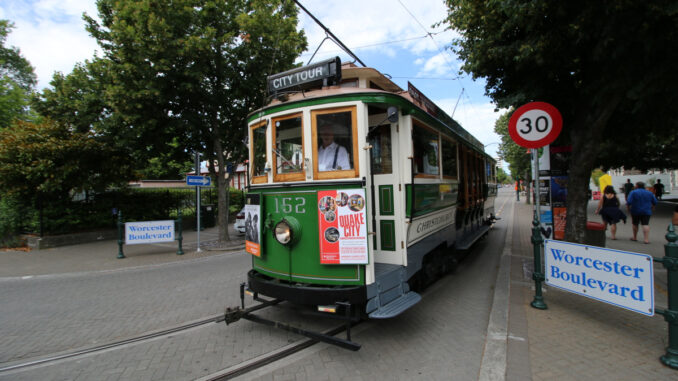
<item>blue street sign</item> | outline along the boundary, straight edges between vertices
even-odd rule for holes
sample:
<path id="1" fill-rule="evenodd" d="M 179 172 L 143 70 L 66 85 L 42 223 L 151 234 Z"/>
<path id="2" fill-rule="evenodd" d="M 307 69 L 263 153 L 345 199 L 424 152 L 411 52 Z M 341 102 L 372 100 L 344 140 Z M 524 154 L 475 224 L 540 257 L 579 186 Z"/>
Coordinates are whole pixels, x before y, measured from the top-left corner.
<path id="1" fill-rule="evenodd" d="M 195 176 L 187 175 L 186 180 L 186 185 L 189 186 L 201 186 L 206 187 L 211 186 L 211 178 L 207 176 Z"/>

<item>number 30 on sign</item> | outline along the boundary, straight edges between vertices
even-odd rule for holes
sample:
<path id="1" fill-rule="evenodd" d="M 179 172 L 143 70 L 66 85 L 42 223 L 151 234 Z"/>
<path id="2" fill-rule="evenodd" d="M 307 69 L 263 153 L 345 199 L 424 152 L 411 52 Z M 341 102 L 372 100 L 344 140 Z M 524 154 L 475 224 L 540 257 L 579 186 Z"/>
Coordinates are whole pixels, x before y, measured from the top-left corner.
<path id="1" fill-rule="evenodd" d="M 562 117 L 560 113 L 553 105 L 543 102 L 531 102 L 520 107 L 513 113 L 509 121 L 509 133 L 513 141 L 520 146 L 527 148 L 540 148 L 553 142 L 558 136 L 562 128 Z"/>

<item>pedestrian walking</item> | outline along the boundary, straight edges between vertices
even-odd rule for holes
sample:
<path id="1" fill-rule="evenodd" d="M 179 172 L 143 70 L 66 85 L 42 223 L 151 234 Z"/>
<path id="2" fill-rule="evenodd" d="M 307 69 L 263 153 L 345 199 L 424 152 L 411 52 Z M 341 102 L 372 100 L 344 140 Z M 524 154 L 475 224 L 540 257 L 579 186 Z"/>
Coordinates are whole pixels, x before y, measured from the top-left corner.
<path id="1" fill-rule="evenodd" d="M 658 200 L 661 200 L 664 192 L 664 184 L 662 184 L 660 179 L 658 179 L 656 183 L 653 185 L 655 196 Z"/>
<path id="2" fill-rule="evenodd" d="M 603 195 L 600 199 L 598 206 L 595 212 L 596 214 L 600 214 L 604 223 L 606 229 L 608 224 L 610 225 L 611 239 L 616 241 L 616 224 L 621 220 L 626 223 L 627 216 L 620 208 L 620 202 L 612 185 L 607 185 L 604 190 Z"/>
<path id="3" fill-rule="evenodd" d="M 633 191 L 634 186 L 631 182 L 631 179 L 627 179 L 627 181 L 624 185 L 624 188 L 625 200 L 628 200 L 629 195 L 631 191 Z"/>
<path id="4" fill-rule="evenodd" d="M 520 186 L 519 181 L 516 181 L 515 185 L 516 197 L 516 201 L 520 201 Z"/>
<path id="5" fill-rule="evenodd" d="M 654 207 L 657 203 L 657 200 L 653 193 L 645 189 L 645 184 L 642 182 L 637 182 L 636 187 L 629 195 L 627 201 L 627 207 L 632 217 L 632 223 L 633 235 L 631 239 L 633 241 L 637 241 L 637 236 L 639 225 L 642 225 L 645 244 L 649 244 L 649 223 Z"/>

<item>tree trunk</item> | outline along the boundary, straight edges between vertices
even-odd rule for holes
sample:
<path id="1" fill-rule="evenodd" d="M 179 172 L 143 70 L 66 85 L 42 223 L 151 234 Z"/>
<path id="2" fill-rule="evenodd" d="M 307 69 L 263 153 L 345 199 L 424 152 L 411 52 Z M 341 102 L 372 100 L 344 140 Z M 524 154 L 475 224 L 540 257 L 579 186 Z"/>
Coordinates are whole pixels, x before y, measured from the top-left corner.
<path id="1" fill-rule="evenodd" d="M 588 186 L 590 181 L 591 173 L 595 166 L 600 144 L 607 125 L 614 111 L 622 98 L 620 91 L 619 94 L 608 98 L 607 102 L 598 108 L 589 104 L 582 104 L 579 110 L 584 110 L 575 117 L 574 124 L 571 129 L 572 155 L 569 171 L 567 198 L 567 213 L 565 235 L 565 240 L 571 242 L 585 243 L 588 199 Z M 585 111 L 594 109 L 590 113 Z"/>
<path id="2" fill-rule="evenodd" d="M 227 181 L 225 177 L 226 169 L 225 156 L 223 152 L 223 148 L 220 140 L 216 133 L 213 139 L 214 151 L 216 153 L 217 165 L 218 167 L 216 171 L 218 190 L 218 214 L 217 218 L 218 230 L 219 233 L 218 238 L 220 242 L 225 242 L 230 241 L 230 238 L 228 230 L 229 218 L 229 213 L 230 189 Z"/>

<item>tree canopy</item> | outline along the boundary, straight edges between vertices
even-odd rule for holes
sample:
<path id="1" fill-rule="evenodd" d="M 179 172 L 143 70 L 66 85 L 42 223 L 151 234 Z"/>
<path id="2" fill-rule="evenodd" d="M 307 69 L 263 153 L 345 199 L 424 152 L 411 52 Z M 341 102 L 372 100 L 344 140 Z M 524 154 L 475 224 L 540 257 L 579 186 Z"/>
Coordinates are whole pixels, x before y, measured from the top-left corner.
<path id="1" fill-rule="evenodd" d="M 97 0 L 100 23 L 86 15 L 87 29 L 102 47 L 109 82 L 105 84 L 105 97 L 114 114 L 120 117 L 120 122 L 106 126 L 137 151 L 147 158 L 174 151 L 186 154 L 201 152 L 219 187 L 219 211 L 220 240 L 228 240 L 228 205 L 225 174 L 227 160 L 240 161 L 245 155 L 245 146 L 240 142 L 244 139 L 247 114 L 265 103 L 265 76 L 292 68 L 295 58 L 307 47 L 304 33 L 297 30 L 297 10 L 292 2 L 255 0 L 215 1 L 181 0 L 148 0 L 129 2 Z M 167 142 L 179 143 L 173 146 Z"/>
<path id="2" fill-rule="evenodd" d="M 500 107 L 516 107 L 531 101 L 544 101 L 557 106 L 564 118 L 563 134 L 572 147 L 572 153 L 578 164 L 570 167 L 568 187 L 568 212 L 566 239 L 580 242 L 584 240 L 588 181 L 591 171 L 603 158 L 614 159 L 613 154 L 632 150 L 648 153 L 673 141 L 678 125 L 675 113 L 666 112 L 678 99 L 678 94 L 673 90 L 678 84 L 678 73 L 675 69 L 678 51 L 666 48 L 678 41 L 678 13 L 673 0 L 653 0 L 641 2 L 630 0 L 585 1 L 513 0 L 446 0 L 449 10 L 446 22 L 461 34 L 452 47 L 464 61 L 463 70 L 487 81 L 486 91 Z"/>
<path id="3" fill-rule="evenodd" d="M 103 190 L 117 179 L 124 182 L 130 175 L 130 167 L 123 165 L 126 161 L 107 145 L 93 138 L 89 132 L 82 133 L 72 130 L 65 125 L 46 120 L 39 123 L 16 121 L 12 127 L 0 131 L 0 190 L 4 194 L 16 197 L 28 203 L 32 202 L 37 195 L 50 198 L 65 198 L 72 192 L 88 190 Z"/>
<path id="4" fill-rule="evenodd" d="M 7 20 L 0 20 L 0 129 L 8 127 L 16 118 L 25 119 L 29 119 L 29 114 L 27 108 L 29 104 L 30 94 L 36 82 L 36 76 L 32 67 L 28 61 L 21 55 L 18 48 L 5 46 L 6 40 L 14 25 Z"/>

